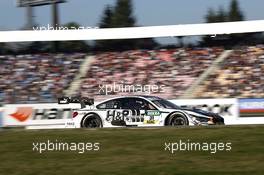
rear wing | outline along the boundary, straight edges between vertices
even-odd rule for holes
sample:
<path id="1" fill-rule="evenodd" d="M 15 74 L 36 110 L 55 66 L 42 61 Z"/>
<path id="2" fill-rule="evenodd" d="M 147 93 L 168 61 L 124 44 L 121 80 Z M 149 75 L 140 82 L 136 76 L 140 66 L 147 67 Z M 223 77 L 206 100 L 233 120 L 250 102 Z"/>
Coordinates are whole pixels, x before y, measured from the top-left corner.
<path id="1" fill-rule="evenodd" d="M 65 104 L 76 103 L 80 103 L 81 107 L 81 108 L 85 108 L 87 104 L 88 105 L 90 106 L 94 105 L 94 99 L 86 97 L 61 97 L 59 98 L 58 99 L 58 104 Z"/>

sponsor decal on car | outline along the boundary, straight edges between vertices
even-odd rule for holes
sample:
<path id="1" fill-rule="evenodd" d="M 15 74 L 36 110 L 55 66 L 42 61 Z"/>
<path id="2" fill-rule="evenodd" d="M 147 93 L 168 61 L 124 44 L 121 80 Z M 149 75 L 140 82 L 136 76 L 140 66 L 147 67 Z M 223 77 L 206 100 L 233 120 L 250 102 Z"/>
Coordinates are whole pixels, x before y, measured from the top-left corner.
<path id="1" fill-rule="evenodd" d="M 143 110 L 107 110 L 107 114 L 106 119 L 107 122 L 110 122 L 114 120 L 124 121 L 137 122 L 142 122 L 144 121 L 145 111 Z"/>
<path id="2" fill-rule="evenodd" d="M 161 115 L 160 111 L 156 110 L 147 110 L 146 113 L 147 116 L 157 116 Z"/>
<path id="3" fill-rule="evenodd" d="M 144 124 L 156 124 L 160 121 L 154 119 L 154 116 L 149 116 L 149 118 L 144 120 Z"/>

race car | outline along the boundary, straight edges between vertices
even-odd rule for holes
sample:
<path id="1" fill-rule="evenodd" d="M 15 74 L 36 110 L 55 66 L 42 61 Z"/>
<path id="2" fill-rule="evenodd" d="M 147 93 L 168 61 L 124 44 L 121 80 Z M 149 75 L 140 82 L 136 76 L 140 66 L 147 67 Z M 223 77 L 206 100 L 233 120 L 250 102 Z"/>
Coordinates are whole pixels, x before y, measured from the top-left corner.
<path id="1" fill-rule="evenodd" d="M 192 125 L 220 125 L 224 124 L 224 119 L 218 114 L 198 109 L 192 108 L 193 109 L 182 108 L 171 102 L 162 98 L 153 96 L 123 96 L 109 99 L 101 102 L 95 105 L 93 99 L 84 98 L 82 99 L 73 100 L 62 98 L 60 102 L 60 105 L 63 100 L 67 103 L 75 103 L 77 102 L 81 104 L 81 109 L 74 109 L 72 115 L 72 119 L 66 123 L 66 127 L 83 128 L 117 127 L 126 127 L 133 126 L 137 127 L 158 126 L 169 126 Z M 86 107 L 88 103 L 89 107 Z"/>

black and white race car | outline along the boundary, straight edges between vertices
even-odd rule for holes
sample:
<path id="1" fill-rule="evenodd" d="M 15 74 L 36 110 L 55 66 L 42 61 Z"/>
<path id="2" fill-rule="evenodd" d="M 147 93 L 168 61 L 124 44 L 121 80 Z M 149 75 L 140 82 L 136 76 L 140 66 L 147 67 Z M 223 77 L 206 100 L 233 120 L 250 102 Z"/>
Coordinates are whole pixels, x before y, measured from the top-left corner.
<path id="1" fill-rule="evenodd" d="M 98 104 L 94 105 L 93 100 L 89 101 L 85 100 L 76 100 L 81 103 L 83 109 L 75 109 L 72 115 L 72 119 L 66 123 L 66 127 L 83 128 L 115 127 L 119 127 L 136 126 L 140 127 L 159 126 L 167 126 L 190 125 L 218 125 L 224 124 L 224 119 L 218 114 L 198 109 L 190 109 L 182 108 L 171 102 L 167 100 L 158 97 L 152 96 L 123 96 L 106 100 Z M 86 107 L 88 103 L 89 107 Z"/>

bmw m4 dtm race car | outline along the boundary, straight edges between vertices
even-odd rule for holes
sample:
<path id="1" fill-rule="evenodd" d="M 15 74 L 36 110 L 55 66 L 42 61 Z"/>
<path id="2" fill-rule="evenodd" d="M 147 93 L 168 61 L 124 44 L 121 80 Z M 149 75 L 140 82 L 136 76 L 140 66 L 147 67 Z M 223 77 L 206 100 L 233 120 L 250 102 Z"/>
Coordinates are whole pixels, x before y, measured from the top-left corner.
<path id="1" fill-rule="evenodd" d="M 81 103 L 81 109 L 74 109 L 72 113 L 72 119 L 66 122 L 66 127 L 81 128 L 89 128 L 112 127 L 122 127 L 135 126 L 139 127 L 162 126 L 194 125 L 219 125 L 224 124 L 224 119 L 219 115 L 215 113 L 209 112 L 202 110 L 193 108 L 193 109 L 182 108 L 171 102 L 167 100 L 158 97 L 152 96 L 123 96 L 109 99 L 101 102 L 95 105 L 93 99 L 87 98 L 73 98 L 63 97 L 58 99 L 58 104 Z"/>

